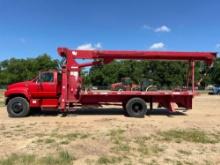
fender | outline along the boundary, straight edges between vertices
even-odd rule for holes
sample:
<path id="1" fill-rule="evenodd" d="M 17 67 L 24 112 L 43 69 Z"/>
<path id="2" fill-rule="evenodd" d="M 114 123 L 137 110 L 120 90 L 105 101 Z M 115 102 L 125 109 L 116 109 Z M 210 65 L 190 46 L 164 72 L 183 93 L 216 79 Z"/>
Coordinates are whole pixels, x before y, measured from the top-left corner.
<path id="1" fill-rule="evenodd" d="M 6 103 L 7 104 L 10 98 L 18 96 L 25 97 L 29 103 L 29 100 L 30 102 L 31 97 L 28 92 L 28 89 L 26 88 L 11 88 L 13 89 L 9 89 L 5 91 L 5 92 L 4 94 L 6 98 L 7 96 Z"/>

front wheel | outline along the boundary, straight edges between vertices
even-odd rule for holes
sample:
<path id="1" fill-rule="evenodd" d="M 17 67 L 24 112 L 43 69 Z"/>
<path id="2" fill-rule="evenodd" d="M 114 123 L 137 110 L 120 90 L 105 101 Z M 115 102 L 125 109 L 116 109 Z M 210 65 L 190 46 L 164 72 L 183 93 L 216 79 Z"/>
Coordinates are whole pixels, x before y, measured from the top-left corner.
<path id="1" fill-rule="evenodd" d="M 146 115 L 147 111 L 147 108 L 146 103 L 143 99 L 136 97 L 138 98 L 132 98 L 127 102 L 126 107 L 127 114 L 131 117 L 137 117 L 142 118 Z"/>
<path id="2" fill-rule="evenodd" d="M 28 101 L 24 98 L 20 97 L 15 97 L 11 99 L 10 99 L 7 105 L 7 110 L 10 117 L 23 117 L 27 116 L 30 112 L 30 109 Z"/>

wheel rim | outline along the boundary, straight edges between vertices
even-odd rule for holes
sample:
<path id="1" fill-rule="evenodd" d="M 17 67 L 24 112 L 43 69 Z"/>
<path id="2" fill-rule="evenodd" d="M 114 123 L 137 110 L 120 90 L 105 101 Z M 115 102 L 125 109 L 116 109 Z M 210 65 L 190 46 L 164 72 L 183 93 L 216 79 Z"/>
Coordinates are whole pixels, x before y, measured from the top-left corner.
<path id="1" fill-rule="evenodd" d="M 22 112 L 23 108 L 23 104 L 20 102 L 16 102 L 12 104 L 12 109 L 14 113 L 18 113 Z"/>
<path id="2" fill-rule="evenodd" d="M 143 109 L 143 105 L 139 103 L 134 103 L 132 106 L 132 108 L 133 112 L 138 113 L 142 111 Z"/>

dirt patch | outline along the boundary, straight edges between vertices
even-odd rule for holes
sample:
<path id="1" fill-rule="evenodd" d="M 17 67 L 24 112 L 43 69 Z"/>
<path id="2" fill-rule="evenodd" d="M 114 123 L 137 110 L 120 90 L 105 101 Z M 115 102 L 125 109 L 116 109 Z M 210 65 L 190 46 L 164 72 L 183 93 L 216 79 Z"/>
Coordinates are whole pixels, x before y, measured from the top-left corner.
<path id="1" fill-rule="evenodd" d="M 88 109 L 72 113 L 65 117 L 61 117 L 55 113 L 35 114 L 25 118 L 9 118 L 5 107 L 0 107 L 0 165 L 6 162 L 27 162 L 33 164 L 46 164 L 50 163 L 57 164 L 61 161 L 67 164 L 163 164 L 220 164 L 220 96 L 199 96 L 194 99 L 194 109 L 187 112 L 180 111 L 169 115 L 163 110 L 157 110 L 152 112 L 152 114 L 142 119 L 130 118 L 124 116 L 122 110 L 118 107 L 106 107 L 102 109 Z"/>

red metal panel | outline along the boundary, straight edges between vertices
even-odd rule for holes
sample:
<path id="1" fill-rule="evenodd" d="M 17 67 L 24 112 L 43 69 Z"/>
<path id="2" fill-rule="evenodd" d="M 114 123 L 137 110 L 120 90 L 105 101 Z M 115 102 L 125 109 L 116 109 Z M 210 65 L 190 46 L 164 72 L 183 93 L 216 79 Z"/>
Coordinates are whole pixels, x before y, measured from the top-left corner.
<path id="1" fill-rule="evenodd" d="M 194 95 L 193 94 L 191 91 L 183 91 L 179 92 L 167 91 L 154 91 L 150 92 L 132 91 L 122 91 L 118 92 L 114 91 L 109 91 L 111 92 L 84 92 L 82 93 L 79 101 L 83 104 L 98 104 L 102 102 L 124 102 L 128 100 L 129 98 L 134 97 L 138 97 L 142 98 L 148 102 L 152 101 L 150 99 L 154 102 L 164 103 L 175 102 L 183 107 L 187 108 L 188 109 L 192 108 L 192 104 L 191 101 Z"/>
<path id="2" fill-rule="evenodd" d="M 30 102 L 30 107 L 46 107 L 57 108 L 58 106 L 58 99 L 31 99 Z"/>
<path id="3" fill-rule="evenodd" d="M 41 107 L 49 107 L 47 108 L 51 107 L 49 108 L 54 108 L 58 107 L 58 99 L 42 99 L 41 102 Z"/>
<path id="4" fill-rule="evenodd" d="M 68 81 L 67 76 L 67 69 L 62 69 L 62 80 L 61 91 L 61 95 L 59 100 L 60 104 L 60 107 L 59 108 L 63 111 L 65 110 L 67 99 L 67 85 Z"/>

